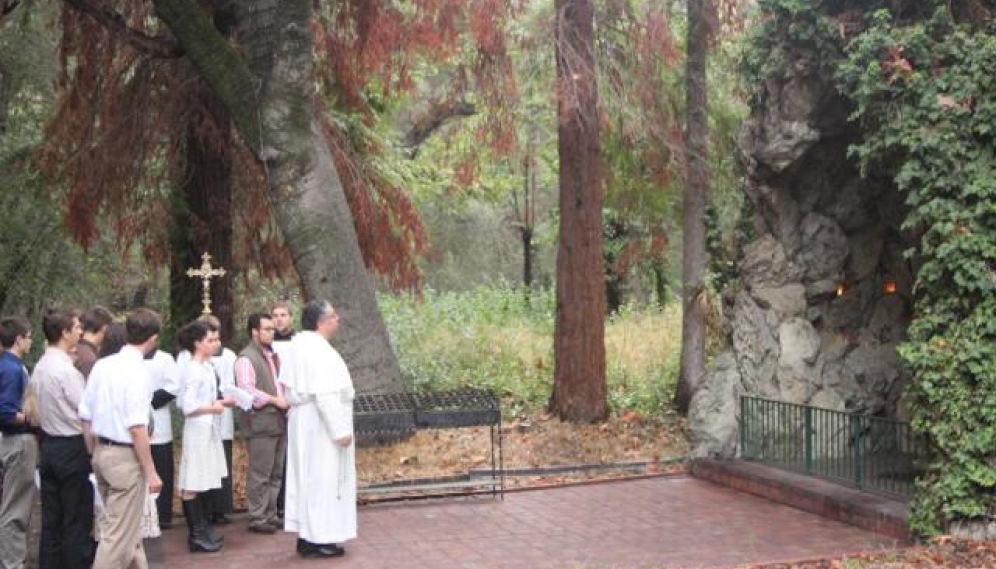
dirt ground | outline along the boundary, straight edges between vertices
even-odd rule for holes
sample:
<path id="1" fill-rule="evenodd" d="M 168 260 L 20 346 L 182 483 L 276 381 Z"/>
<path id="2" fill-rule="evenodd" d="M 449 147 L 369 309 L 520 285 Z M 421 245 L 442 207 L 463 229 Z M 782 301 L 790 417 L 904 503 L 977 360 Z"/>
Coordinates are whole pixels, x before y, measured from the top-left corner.
<path id="1" fill-rule="evenodd" d="M 684 467 L 682 460 L 688 452 L 688 443 L 684 433 L 684 420 L 676 417 L 653 420 L 628 412 L 597 425 L 572 425 L 546 415 L 524 416 L 504 424 L 501 429 L 501 446 L 495 445 L 496 459 L 500 458 L 506 472 L 506 487 L 516 487 L 556 484 L 574 480 L 677 471 Z M 419 431 L 406 438 L 389 442 L 361 444 L 357 451 L 357 472 L 360 487 L 403 481 L 437 479 L 490 470 L 492 457 L 491 430 L 488 426 Z M 244 509 L 245 453 L 241 441 L 237 439 L 233 446 L 235 509 Z"/>
<path id="2" fill-rule="evenodd" d="M 683 457 L 689 452 L 682 419 L 652 420 L 630 413 L 614 417 L 599 425 L 574 425 L 543 415 L 520 418 L 501 427 L 501 458 L 511 486 L 518 486 L 551 483 L 558 478 L 612 476 L 619 471 L 649 470 L 653 472 Z M 491 429 L 487 427 L 419 431 L 408 439 L 394 443 L 359 448 L 357 455 L 357 468 L 360 485 L 366 485 L 398 480 L 431 478 L 487 470 L 491 467 Z M 556 468 L 573 466 L 590 468 L 573 471 Z"/>
<path id="3" fill-rule="evenodd" d="M 944 537 L 933 541 L 925 545 L 898 551 L 867 555 L 851 556 L 845 558 L 806 563 L 762 565 L 754 566 L 748 569 L 990 569 L 996 567 L 996 543 L 956 540 Z"/>

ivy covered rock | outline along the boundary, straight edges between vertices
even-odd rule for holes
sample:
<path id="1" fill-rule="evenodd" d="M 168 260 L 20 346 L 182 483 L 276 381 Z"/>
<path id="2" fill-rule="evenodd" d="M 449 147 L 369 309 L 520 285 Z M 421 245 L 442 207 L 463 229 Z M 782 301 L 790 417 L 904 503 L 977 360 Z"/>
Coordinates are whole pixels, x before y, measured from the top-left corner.
<path id="1" fill-rule="evenodd" d="M 740 266 L 740 283 L 757 302 L 743 302 L 741 293 L 727 309 L 733 347 L 721 362 L 733 356 L 739 375 L 718 368 L 704 384 L 710 393 L 696 396 L 702 410 L 693 409 L 691 427 L 698 454 L 733 455 L 732 446 L 718 441 L 706 410 L 724 408 L 710 399 L 741 392 L 879 415 L 910 414 L 915 429 L 929 442 L 930 460 L 923 471 L 912 507 L 911 529 L 925 535 L 989 521 L 996 506 L 996 230 L 996 30 L 993 19 L 996 3 L 990 0 L 896 2 L 816 0 L 760 0 L 761 15 L 745 59 L 755 102 L 742 144 L 749 168 L 746 192 L 755 203 L 760 236 Z M 771 289 L 803 286 L 809 330 L 799 325 L 798 308 L 771 294 Z M 777 342 L 776 354 L 756 341 L 736 341 L 759 332 L 761 321 Z M 733 387 L 716 384 L 721 380 L 738 383 Z M 757 365 L 775 359 L 778 366 Z"/>

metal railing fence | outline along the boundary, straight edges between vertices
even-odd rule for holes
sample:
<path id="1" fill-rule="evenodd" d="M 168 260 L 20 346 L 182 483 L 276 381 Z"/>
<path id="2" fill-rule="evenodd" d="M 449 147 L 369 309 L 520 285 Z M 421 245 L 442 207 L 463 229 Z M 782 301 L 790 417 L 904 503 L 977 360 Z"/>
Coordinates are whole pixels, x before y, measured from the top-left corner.
<path id="1" fill-rule="evenodd" d="M 740 445 L 742 458 L 856 487 L 860 489 L 907 498 L 912 497 L 916 475 L 925 453 L 922 440 L 914 434 L 908 422 L 819 408 L 747 396 L 741 396 Z"/>

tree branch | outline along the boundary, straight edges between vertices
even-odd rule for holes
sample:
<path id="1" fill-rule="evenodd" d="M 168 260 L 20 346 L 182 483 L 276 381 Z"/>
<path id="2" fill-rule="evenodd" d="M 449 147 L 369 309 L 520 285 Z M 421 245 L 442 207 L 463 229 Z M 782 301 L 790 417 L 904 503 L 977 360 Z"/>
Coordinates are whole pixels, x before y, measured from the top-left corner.
<path id="1" fill-rule="evenodd" d="M 199 73 L 223 103 L 243 137 L 256 155 L 260 157 L 262 127 L 258 106 L 255 100 L 258 85 L 245 60 L 217 29 L 211 19 L 198 4 L 197 0 L 153 0 L 157 15 L 170 29 Z"/>
<path id="2" fill-rule="evenodd" d="M 474 115 L 477 111 L 474 105 L 465 101 L 453 101 L 448 100 L 430 102 L 430 107 L 424 112 L 412 120 L 412 124 L 404 134 L 401 142 L 402 146 L 410 150 L 413 157 L 422 143 L 426 140 L 448 120 L 455 117 L 466 117 Z"/>
<path id="3" fill-rule="evenodd" d="M 122 16 L 101 0 L 62 0 L 67 4 L 79 11 L 90 16 L 101 25 L 107 29 L 121 36 L 137 50 L 152 57 L 165 58 L 174 58 L 182 56 L 184 52 L 174 39 L 163 36 L 152 36 L 129 26 Z"/>

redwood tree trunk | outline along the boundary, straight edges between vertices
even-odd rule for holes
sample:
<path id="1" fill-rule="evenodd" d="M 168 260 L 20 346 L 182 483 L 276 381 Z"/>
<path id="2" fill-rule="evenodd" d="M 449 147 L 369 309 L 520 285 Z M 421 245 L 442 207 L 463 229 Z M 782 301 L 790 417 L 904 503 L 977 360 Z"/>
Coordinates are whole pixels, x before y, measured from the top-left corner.
<path id="1" fill-rule="evenodd" d="M 325 298 L 332 302 L 341 316 L 340 328 L 333 340 L 346 361 L 359 391 L 389 391 L 403 389 L 399 366 L 376 302 L 373 285 L 364 265 L 348 205 L 311 98 L 315 95 L 312 56 L 312 0 L 247 0 L 237 3 L 236 34 L 241 55 L 210 25 L 195 0 L 154 0 L 158 15 L 166 22 L 200 73 L 224 103 L 243 136 L 265 167 L 270 199 L 307 299 Z"/>
<path id="2" fill-rule="evenodd" d="M 578 422 L 597 422 L 607 417 L 604 334 L 605 298 L 601 220 L 603 201 L 600 174 L 596 79 L 594 71 L 593 12 L 591 0 L 556 0 L 556 21 L 558 97 L 558 126 L 560 234 L 556 267 L 556 313 L 554 347 L 554 385 L 549 408 L 562 419 Z"/>
<path id="3" fill-rule="evenodd" d="M 207 84 L 198 80 L 190 94 L 194 111 L 190 116 L 185 144 L 185 165 L 182 182 L 174 199 L 174 209 L 170 267 L 170 306 L 172 322 L 178 327 L 202 314 L 202 281 L 185 275 L 187 269 L 201 267 L 203 252 L 210 253 L 212 266 L 226 269 L 226 276 L 213 278 L 210 287 L 212 313 L 220 319 L 223 344 L 235 349 L 233 285 L 235 274 L 232 264 L 232 221 L 231 123 L 227 111 Z"/>
<path id="4" fill-rule="evenodd" d="M 686 106 L 687 120 L 685 136 L 686 179 L 684 202 L 683 260 L 683 309 L 680 372 L 675 399 L 677 410 L 683 414 L 687 413 L 694 392 L 704 372 L 705 330 L 705 294 L 704 281 L 707 262 L 705 236 L 705 206 L 708 194 L 709 180 L 706 158 L 706 141 L 708 130 L 706 79 L 706 60 L 708 45 L 708 31 L 705 16 L 705 0 L 687 0 L 688 17 L 686 75 Z"/>

